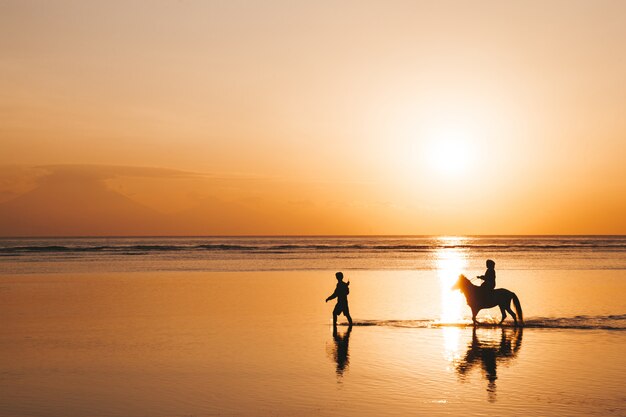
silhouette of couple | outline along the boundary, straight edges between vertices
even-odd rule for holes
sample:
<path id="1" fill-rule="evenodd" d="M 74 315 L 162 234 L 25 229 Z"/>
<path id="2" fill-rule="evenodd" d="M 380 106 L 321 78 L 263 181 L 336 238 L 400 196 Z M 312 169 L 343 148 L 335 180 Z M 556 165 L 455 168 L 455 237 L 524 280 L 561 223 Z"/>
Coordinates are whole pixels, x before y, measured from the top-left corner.
<path id="1" fill-rule="evenodd" d="M 344 277 L 342 272 L 337 272 L 335 275 L 337 280 L 337 284 L 334 292 L 330 296 L 326 298 L 326 302 L 331 300 L 337 298 L 337 302 L 333 310 L 333 326 L 336 327 L 337 323 L 337 318 L 340 314 L 344 314 L 348 321 L 350 328 L 352 325 L 352 319 L 350 315 L 347 297 L 349 293 L 349 286 L 350 282 L 343 282 Z M 487 269 L 484 275 L 475 277 L 483 281 L 480 288 L 485 295 L 486 294 L 495 289 L 496 282 L 495 261 L 488 259 L 486 262 Z"/>

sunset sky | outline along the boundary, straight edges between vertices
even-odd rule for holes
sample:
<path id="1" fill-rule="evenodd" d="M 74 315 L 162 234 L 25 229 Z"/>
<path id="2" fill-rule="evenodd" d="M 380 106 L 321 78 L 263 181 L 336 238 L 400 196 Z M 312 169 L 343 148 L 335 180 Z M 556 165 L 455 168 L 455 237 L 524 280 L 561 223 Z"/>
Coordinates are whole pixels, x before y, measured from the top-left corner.
<path id="1" fill-rule="evenodd" d="M 507 1 L 395 1 L 147 1 L 143 2 L 39 1 L 0 1 L 0 236 L 45 235 L 455 234 L 626 234 L 626 1 Z"/>

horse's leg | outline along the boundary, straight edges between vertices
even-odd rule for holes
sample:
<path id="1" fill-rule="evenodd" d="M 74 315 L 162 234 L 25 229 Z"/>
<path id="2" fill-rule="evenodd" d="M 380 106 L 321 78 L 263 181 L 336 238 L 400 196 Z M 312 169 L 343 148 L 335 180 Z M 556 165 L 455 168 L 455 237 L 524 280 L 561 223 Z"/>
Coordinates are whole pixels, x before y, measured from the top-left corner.
<path id="1" fill-rule="evenodd" d="M 474 308 L 471 308 L 472 312 L 472 318 L 473 324 L 475 327 L 478 323 L 476 319 L 477 314 L 478 312 L 479 311 Z"/>
<path id="2" fill-rule="evenodd" d="M 515 313 L 513 311 L 510 306 L 510 301 L 509 303 L 506 307 L 506 309 L 510 314 L 512 317 L 514 321 L 514 326 L 518 327 L 517 326 L 517 317 Z"/>
<path id="3" fill-rule="evenodd" d="M 502 318 L 500 322 L 499 321 L 500 326 L 504 321 L 506 317 L 506 313 L 504 304 L 499 306 L 502 316 Z"/>

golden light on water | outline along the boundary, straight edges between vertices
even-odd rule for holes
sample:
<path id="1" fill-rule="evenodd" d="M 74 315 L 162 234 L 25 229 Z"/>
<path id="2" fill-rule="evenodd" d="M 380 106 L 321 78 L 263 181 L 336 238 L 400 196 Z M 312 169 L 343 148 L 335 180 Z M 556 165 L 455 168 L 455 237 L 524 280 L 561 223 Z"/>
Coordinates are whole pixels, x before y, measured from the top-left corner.
<path id="1" fill-rule="evenodd" d="M 449 363 L 459 359 L 460 355 L 460 341 L 461 329 L 457 327 L 446 327 L 442 329 L 443 334 L 444 348 L 444 354 Z"/>
<path id="2" fill-rule="evenodd" d="M 443 237 L 439 239 L 444 247 L 438 250 L 435 255 L 435 264 L 440 285 L 441 303 L 440 321 L 443 323 L 452 323 L 461 321 L 463 318 L 463 308 L 465 301 L 463 295 L 458 291 L 452 291 L 451 289 L 461 273 L 464 273 L 467 266 L 467 257 L 463 250 L 454 247 L 464 242 L 467 238 L 457 237 Z"/>

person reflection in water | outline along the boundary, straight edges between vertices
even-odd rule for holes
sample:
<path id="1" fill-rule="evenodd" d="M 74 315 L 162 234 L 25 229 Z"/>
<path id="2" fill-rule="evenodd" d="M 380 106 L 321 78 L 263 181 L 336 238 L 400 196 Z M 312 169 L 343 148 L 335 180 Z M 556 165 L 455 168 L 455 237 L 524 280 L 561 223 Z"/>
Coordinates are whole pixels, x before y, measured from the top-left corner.
<path id="1" fill-rule="evenodd" d="M 339 334 L 335 325 L 333 329 L 334 348 L 332 352 L 332 356 L 336 363 L 336 372 L 337 376 L 343 376 L 344 371 L 346 370 L 349 364 L 349 352 L 348 347 L 350 334 L 352 330 L 352 326 L 349 326 L 346 332 L 342 334 Z"/>
<path id="2" fill-rule="evenodd" d="M 326 302 L 335 298 L 337 298 L 337 303 L 334 308 L 333 313 L 333 326 L 336 327 L 337 323 L 337 316 L 342 313 L 344 314 L 348 321 L 350 326 L 352 326 L 352 320 L 349 311 L 348 302 L 347 297 L 349 293 L 349 286 L 350 282 L 343 282 L 343 273 L 338 271 L 335 275 L 337 280 L 337 284 L 334 292 L 330 296 L 326 298 Z"/>
<path id="3" fill-rule="evenodd" d="M 494 290 L 496 285 L 496 281 L 495 262 L 490 259 L 486 261 L 486 265 L 487 269 L 484 275 L 481 276 L 477 276 L 477 278 L 483 280 L 483 282 L 480 287 L 482 289 L 485 291 L 489 291 Z"/>
<path id="4" fill-rule="evenodd" d="M 478 338 L 476 328 L 474 328 L 472 335 L 472 341 L 464 358 L 457 363 L 456 368 L 458 374 L 462 379 L 476 365 L 480 364 L 484 373 L 484 377 L 488 382 L 487 390 L 489 402 L 495 402 L 496 396 L 497 365 L 507 363 L 516 357 L 521 347 L 523 331 L 521 328 L 515 328 L 512 333 L 513 339 L 509 338 L 510 332 L 504 329 L 501 330 L 501 336 L 499 341 L 495 340 L 482 341 Z"/>

